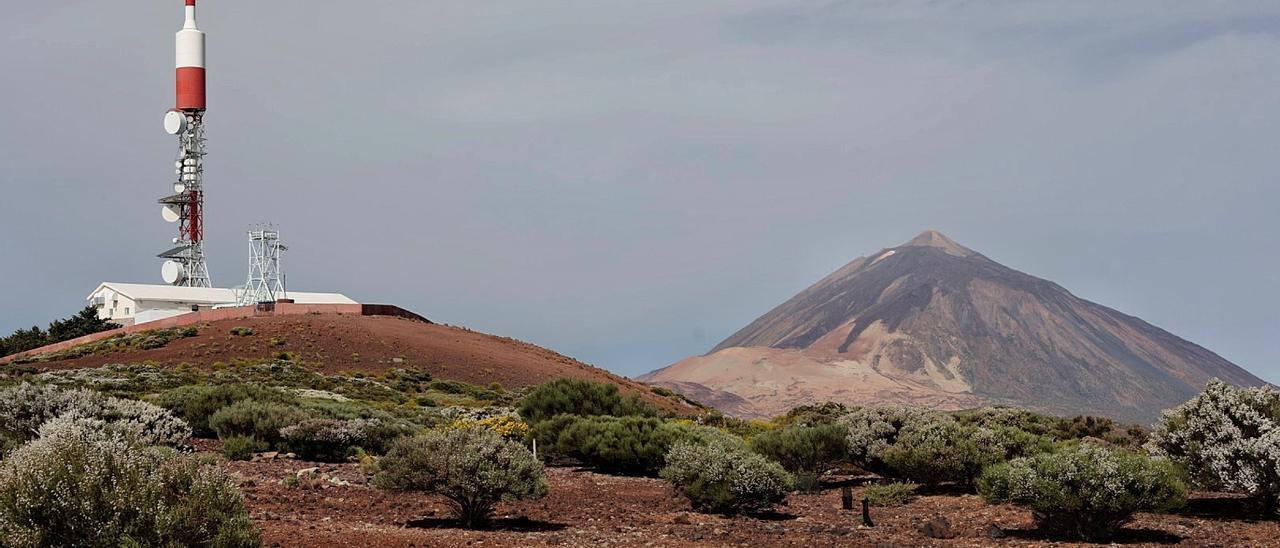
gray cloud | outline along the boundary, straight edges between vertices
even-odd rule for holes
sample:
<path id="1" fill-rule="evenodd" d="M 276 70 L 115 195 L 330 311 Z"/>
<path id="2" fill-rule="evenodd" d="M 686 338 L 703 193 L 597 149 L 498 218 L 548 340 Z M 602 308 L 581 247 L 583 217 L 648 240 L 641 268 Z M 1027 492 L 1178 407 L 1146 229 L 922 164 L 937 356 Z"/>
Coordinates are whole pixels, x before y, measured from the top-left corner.
<path id="1" fill-rule="evenodd" d="M 1280 352 L 1271 341 L 1280 325 L 1280 264 L 1274 251 L 1280 158 L 1270 150 L 1280 110 L 1280 5 L 1258 2 L 602 2 L 550 0 L 541 2 L 204 2 L 200 17 L 210 48 L 209 252 L 215 284 L 238 285 L 247 270 L 242 231 L 258 220 L 278 222 L 291 249 L 285 263 L 293 289 L 347 292 L 361 301 L 399 303 L 435 319 L 530 340 L 628 375 L 701 351 L 844 262 L 935 227 L 992 257 L 1201 343 L 1272 381 L 1280 380 Z M 181 22 L 177 3 L 135 2 L 21 3 L 0 19 L 0 123 L 0 282 L 0 330 L 44 322 L 79 306 L 86 292 L 103 279 L 158 282 L 157 253 L 171 235 L 153 203 L 168 185 L 173 144 L 158 123 L 171 98 L 172 34 Z"/>

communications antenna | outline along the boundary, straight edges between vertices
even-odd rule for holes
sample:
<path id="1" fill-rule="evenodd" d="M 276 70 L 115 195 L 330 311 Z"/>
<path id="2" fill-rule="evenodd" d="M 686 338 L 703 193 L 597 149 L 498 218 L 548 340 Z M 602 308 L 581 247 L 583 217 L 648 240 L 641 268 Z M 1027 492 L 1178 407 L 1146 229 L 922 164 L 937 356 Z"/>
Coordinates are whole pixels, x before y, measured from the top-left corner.
<path id="1" fill-rule="evenodd" d="M 176 246 L 157 256 L 166 259 L 162 266 L 162 278 L 167 284 L 190 287 L 212 287 L 203 249 L 204 226 L 203 160 L 205 153 L 204 113 L 206 109 L 205 82 L 205 34 L 196 27 L 195 0 L 185 0 L 185 20 L 183 28 L 176 36 L 176 105 L 164 116 L 164 127 L 167 133 L 178 137 L 179 150 L 175 164 L 176 181 L 173 185 L 173 194 L 159 200 L 162 207 L 162 216 L 165 221 L 178 224 L 178 236 L 171 241 Z"/>

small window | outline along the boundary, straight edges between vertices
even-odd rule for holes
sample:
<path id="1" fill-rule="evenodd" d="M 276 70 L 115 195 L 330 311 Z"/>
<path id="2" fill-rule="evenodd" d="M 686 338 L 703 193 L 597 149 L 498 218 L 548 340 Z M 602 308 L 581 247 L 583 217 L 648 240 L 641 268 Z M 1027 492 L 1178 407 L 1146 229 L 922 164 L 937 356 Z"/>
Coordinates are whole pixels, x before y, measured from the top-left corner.
<path id="1" fill-rule="evenodd" d="M 129 315 L 130 313 L 130 309 L 129 307 L 125 307 L 124 312 L 125 315 Z"/>

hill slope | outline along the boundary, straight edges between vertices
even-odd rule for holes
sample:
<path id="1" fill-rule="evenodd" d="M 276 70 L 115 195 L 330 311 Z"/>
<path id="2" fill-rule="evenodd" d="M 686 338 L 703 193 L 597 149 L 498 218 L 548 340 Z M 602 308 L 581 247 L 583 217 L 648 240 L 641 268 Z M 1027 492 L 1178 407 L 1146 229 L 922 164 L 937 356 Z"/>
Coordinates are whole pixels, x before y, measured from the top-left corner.
<path id="1" fill-rule="evenodd" d="M 1017 405 L 1059 414 L 1089 413 L 1145 422 L 1155 419 L 1160 410 L 1183 402 L 1214 376 L 1239 385 L 1262 385 L 1262 380 L 1211 352 L 1134 317 L 1079 298 L 1058 285 L 1005 267 L 937 232 L 929 230 L 904 245 L 854 260 L 764 315 L 716 346 L 710 354 L 687 359 L 640 378 L 651 383 L 694 383 L 706 390 L 730 392 L 751 402 L 755 414 L 772 415 L 799 404 L 827 400 L 861 404 L 902 402 L 954 409 L 992 403 Z"/>
<path id="2" fill-rule="evenodd" d="M 692 406 L 653 394 L 649 387 L 586 364 L 544 348 L 513 339 L 485 334 L 462 328 L 392 317 L 331 314 L 310 314 L 215 321 L 199 326 L 196 337 L 174 339 L 162 348 L 148 349 L 131 348 L 90 354 L 79 358 L 31 363 L 27 366 L 52 369 L 88 368 L 111 364 L 150 362 L 170 366 L 186 363 L 199 367 L 211 367 L 218 363 L 228 364 L 238 360 L 265 361 L 285 352 L 309 367 L 325 373 L 362 372 L 381 374 L 394 367 L 427 371 L 435 378 L 461 381 L 482 387 L 496 382 L 511 390 L 565 377 L 618 384 L 626 393 L 640 393 L 659 408 L 682 413 L 693 412 Z M 253 331 L 249 335 L 234 335 L 231 330 L 245 326 Z"/>

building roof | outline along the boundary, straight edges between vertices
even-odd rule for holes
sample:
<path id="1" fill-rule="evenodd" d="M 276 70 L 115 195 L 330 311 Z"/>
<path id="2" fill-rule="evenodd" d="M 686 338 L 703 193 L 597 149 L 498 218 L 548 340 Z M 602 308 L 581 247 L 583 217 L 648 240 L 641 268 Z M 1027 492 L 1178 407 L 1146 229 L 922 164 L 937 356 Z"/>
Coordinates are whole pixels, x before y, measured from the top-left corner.
<path id="1" fill-rule="evenodd" d="M 88 300 L 105 288 L 110 289 L 135 301 L 162 301 L 210 305 L 236 303 L 236 295 L 234 289 L 186 287 L 154 284 L 139 284 L 112 282 L 103 282 L 88 296 Z M 288 291 L 285 297 L 293 300 L 299 304 L 358 304 L 357 302 L 339 293 L 321 293 Z"/>

